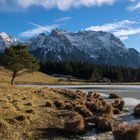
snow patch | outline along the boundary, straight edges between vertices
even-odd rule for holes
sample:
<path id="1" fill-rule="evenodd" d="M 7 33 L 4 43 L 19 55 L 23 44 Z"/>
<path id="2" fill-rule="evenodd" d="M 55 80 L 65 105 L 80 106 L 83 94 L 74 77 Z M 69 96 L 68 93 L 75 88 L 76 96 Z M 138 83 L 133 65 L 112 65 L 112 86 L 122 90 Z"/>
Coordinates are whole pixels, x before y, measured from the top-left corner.
<path id="1" fill-rule="evenodd" d="M 58 55 L 59 60 L 62 61 L 62 59 L 60 55 Z"/>
<path id="2" fill-rule="evenodd" d="M 140 100 L 135 98 L 131 98 L 125 97 L 123 99 L 125 102 L 125 106 L 131 107 L 135 107 L 136 105 L 140 103 Z"/>
<path id="3" fill-rule="evenodd" d="M 100 57 L 99 56 L 94 54 L 90 56 L 92 58 L 96 60 Z"/>

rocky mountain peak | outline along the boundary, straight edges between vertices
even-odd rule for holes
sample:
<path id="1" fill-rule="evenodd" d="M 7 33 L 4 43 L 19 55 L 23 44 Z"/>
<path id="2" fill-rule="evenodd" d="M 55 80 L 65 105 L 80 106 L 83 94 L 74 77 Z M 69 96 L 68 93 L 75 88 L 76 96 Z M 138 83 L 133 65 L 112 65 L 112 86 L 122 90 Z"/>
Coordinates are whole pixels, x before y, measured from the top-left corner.
<path id="1" fill-rule="evenodd" d="M 83 61 L 91 63 L 100 64 L 104 64 L 121 66 L 136 67 L 140 67 L 140 53 L 135 49 L 129 49 L 123 44 L 121 40 L 112 34 L 107 32 L 99 31 L 98 32 L 94 31 L 88 31 L 84 30 L 77 32 L 68 32 L 64 30 L 58 29 L 53 29 L 51 33 L 46 35 L 45 33 L 42 33 L 37 36 L 23 42 L 30 45 L 30 52 L 41 61 L 44 63 L 49 60 L 54 61 L 62 61 L 66 60 L 77 61 Z M 0 34 L 0 51 L 2 51 L 7 47 L 17 42 L 17 39 L 14 38 L 3 32 L 1 33 Z"/>
<path id="2" fill-rule="evenodd" d="M 2 51 L 6 48 L 11 46 L 12 44 L 16 44 L 18 41 L 19 40 L 11 36 L 4 32 L 0 32 L 0 51 Z"/>

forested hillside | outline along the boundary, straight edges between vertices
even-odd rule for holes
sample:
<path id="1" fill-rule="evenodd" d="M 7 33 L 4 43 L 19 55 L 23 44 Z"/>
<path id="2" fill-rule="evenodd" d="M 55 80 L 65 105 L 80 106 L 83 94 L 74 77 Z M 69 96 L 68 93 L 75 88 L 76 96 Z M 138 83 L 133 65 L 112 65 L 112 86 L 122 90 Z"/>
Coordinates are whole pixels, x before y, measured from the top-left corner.
<path id="1" fill-rule="evenodd" d="M 105 78 L 105 77 L 109 79 L 113 82 L 139 82 L 140 80 L 140 68 L 136 69 L 125 67 L 120 67 L 105 65 L 96 65 L 88 63 L 86 63 L 79 61 L 80 62 L 68 61 L 58 62 L 48 61 L 48 62 L 44 64 L 40 64 L 41 66 L 40 71 L 49 74 L 57 74 L 70 75 L 81 79 L 85 79 L 91 81 L 101 81 L 101 79 Z"/>

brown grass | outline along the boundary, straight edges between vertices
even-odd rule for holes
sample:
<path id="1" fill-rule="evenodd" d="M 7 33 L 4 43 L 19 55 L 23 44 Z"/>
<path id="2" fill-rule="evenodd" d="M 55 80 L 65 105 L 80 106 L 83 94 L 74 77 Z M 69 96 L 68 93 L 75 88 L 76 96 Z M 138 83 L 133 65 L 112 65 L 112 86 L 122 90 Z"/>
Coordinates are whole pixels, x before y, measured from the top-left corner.
<path id="1" fill-rule="evenodd" d="M 76 80 L 72 82 L 67 80 L 67 78 L 63 77 L 56 77 L 52 76 L 39 72 L 35 72 L 31 73 L 27 73 L 21 76 L 16 77 L 15 82 L 17 84 L 77 84 L 86 83 L 86 81 L 78 80 L 80 79 L 74 79 Z M 0 67 L 0 82 L 3 83 L 7 83 L 9 84 L 11 80 L 12 76 L 11 78 L 11 72 L 7 70 L 3 69 L 5 68 Z M 60 78 L 62 82 L 61 83 L 59 82 L 60 80 Z"/>
<path id="2" fill-rule="evenodd" d="M 60 108 L 64 107 L 64 103 L 63 100 L 59 99 L 54 101 L 54 105 L 56 108 Z"/>
<path id="3" fill-rule="evenodd" d="M 86 106 L 82 105 L 79 105 L 75 106 L 75 111 L 77 112 L 84 117 L 92 117 L 93 115 L 93 114 Z"/>
<path id="4" fill-rule="evenodd" d="M 133 113 L 135 117 L 140 117 L 140 104 L 136 105 L 136 107 L 134 109 L 134 113 Z"/>
<path id="5" fill-rule="evenodd" d="M 100 95 L 92 93 L 89 101 L 87 95 L 80 91 L 76 91 L 76 92 L 64 89 L 54 89 L 44 88 L 38 89 L 40 88 L 26 87 L 21 87 L 6 85 L 0 85 L 0 140 L 24 140 L 45 139 L 49 139 L 47 131 L 49 129 L 56 128 L 60 130 L 64 130 L 70 134 L 80 134 L 96 126 L 96 130 L 101 132 L 112 131 L 113 127 L 112 123 L 114 123 L 113 118 L 113 112 L 115 108 L 122 110 L 124 103 L 121 99 L 117 100 L 112 104 L 108 104 L 104 99 L 100 99 Z M 136 107 L 139 108 L 140 104 Z M 45 129 L 45 134 L 43 133 Z"/>
<path id="6" fill-rule="evenodd" d="M 45 104 L 45 107 L 49 107 L 49 108 L 53 107 L 53 102 L 51 100 L 47 100 Z"/>
<path id="7" fill-rule="evenodd" d="M 39 89 L 34 88 L 30 87 L 24 88 L 26 87 L 21 87 L 6 85 L 0 85 L 0 140 L 23 140 L 28 139 L 32 140 L 37 138 L 40 139 L 42 135 L 42 133 L 37 131 L 39 129 L 56 127 L 57 128 L 64 128 L 64 120 L 66 120 L 69 116 L 69 110 L 60 110 L 52 106 L 52 103 L 56 101 L 61 99 L 62 101 L 69 100 L 69 98 L 62 95 L 47 88 Z M 51 101 L 50 105 L 48 105 L 48 101 Z M 43 106 L 47 104 L 48 108 Z"/>
<path id="8" fill-rule="evenodd" d="M 98 116 L 100 117 L 96 117 L 95 122 L 95 126 L 97 131 L 102 132 L 106 132 L 114 130 L 113 129 L 113 127 L 112 120 L 105 116 L 103 117 Z"/>
<path id="9" fill-rule="evenodd" d="M 65 123 L 65 129 L 68 133 L 77 134 L 81 134 L 85 131 L 85 127 L 83 117 L 77 113 L 73 114 L 72 115 Z"/>
<path id="10" fill-rule="evenodd" d="M 107 104 L 104 114 L 105 113 L 111 120 L 113 116 L 113 106 L 111 104 Z"/>
<path id="11" fill-rule="evenodd" d="M 140 140 L 140 125 L 136 125 L 130 124 L 132 125 L 121 124 L 123 125 L 119 125 L 118 129 L 114 131 L 114 134 L 113 132 L 115 139 L 116 140 Z"/>
<path id="12" fill-rule="evenodd" d="M 65 109 L 69 110 L 73 110 L 73 105 L 71 103 L 67 102 L 65 104 Z"/>
<path id="13" fill-rule="evenodd" d="M 109 96 L 110 99 L 114 99 L 119 98 L 120 99 L 122 98 L 118 95 L 114 93 L 111 93 Z"/>
<path id="14" fill-rule="evenodd" d="M 117 110 L 123 111 L 124 104 L 125 104 L 123 100 L 119 99 L 117 99 L 113 102 L 115 103 L 112 103 L 113 107 L 119 109 Z"/>

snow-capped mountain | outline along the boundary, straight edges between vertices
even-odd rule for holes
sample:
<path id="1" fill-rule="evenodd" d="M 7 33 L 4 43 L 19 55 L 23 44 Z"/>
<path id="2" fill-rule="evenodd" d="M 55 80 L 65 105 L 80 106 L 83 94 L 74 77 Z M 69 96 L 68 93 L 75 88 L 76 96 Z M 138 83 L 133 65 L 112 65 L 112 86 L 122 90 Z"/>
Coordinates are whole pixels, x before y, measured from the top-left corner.
<path id="1" fill-rule="evenodd" d="M 105 32 L 99 31 L 98 32 L 92 31 L 81 31 L 74 33 L 68 32 L 63 30 L 55 29 L 48 36 L 43 33 L 38 36 L 31 39 L 30 42 L 31 47 L 30 50 L 40 61 L 45 62 L 48 60 L 60 61 L 65 60 L 83 61 L 92 63 L 101 64 L 117 65 L 121 66 L 140 67 L 140 53 L 134 49 L 129 49 L 125 47 L 121 40 L 114 36 L 113 34 Z"/>
<path id="2" fill-rule="evenodd" d="M 99 64 L 105 64 L 121 66 L 136 67 L 140 67 L 140 53 L 136 50 L 132 48 L 126 48 L 119 38 L 116 37 L 112 34 L 107 32 L 97 31 L 99 32 L 91 31 L 80 31 L 75 33 L 69 32 L 62 30 L 56 29 L 51 32 L 51 33 L 47 35 L 43 33 L 26 41 L 20 43 L 28 44 L 30 45 L 29 51 L 35 56 L 42 62 L 44 63 L 49 60 L 54 61 L 72 60 L 73 61 L 82 61 Z M 7 34 L 2 32 L 1 34 L 0 32 L 0 52 L 2 52 L 5 48 L 11 46 L 12 44 L 16 44 L 21 42 L 17 39 Z"/>
<path id="3" fill-rule="evenodd" d="M 9 47 L 13 44 L 15 44 L 19 41 L 17 39 L 9 35 L 4 32 L 0 32 L 0 51 L 4 51 L 5 48 Z"/>

